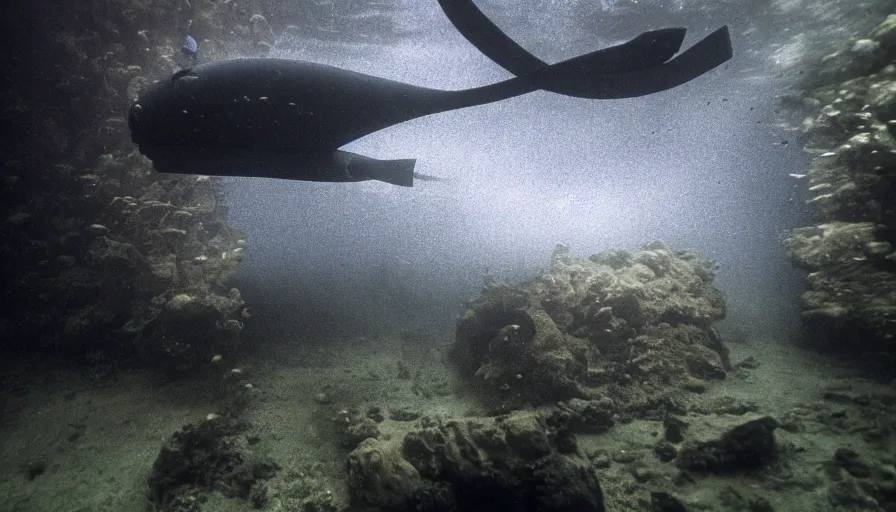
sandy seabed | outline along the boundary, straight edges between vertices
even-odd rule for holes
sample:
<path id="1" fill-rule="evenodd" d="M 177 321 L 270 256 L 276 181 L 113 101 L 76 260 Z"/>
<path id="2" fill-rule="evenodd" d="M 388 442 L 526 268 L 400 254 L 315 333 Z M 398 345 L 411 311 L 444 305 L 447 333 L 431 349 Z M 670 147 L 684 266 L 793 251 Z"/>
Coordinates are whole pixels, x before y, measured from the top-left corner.
<path id="1" fill-rule="evenodd" d="M 32 368 L 15 374 L 22 386 L 9 392 L 0 419 L 0 510 L 7 512 L 143 512 L 151 509 L 147 499 L 147 479 L 163 441 L 184 425 L 202 420 L 217 409 L 215 377 L 204 385 L 185 380 L 166 382 L 147 372 L 120 372 L 117 377 L 100 383 L 66 370 Z M 333 335 L 269 341 L 237 364 L 222 360 L 222 373 L 238 366 L 242 378 L 252 384 L 253 399 L 244 417 L 252 425 L 245 435 L 258 438 L 252 448 L 274 460 L 282 468 L 268 484 L 272 492 L 265 510 L 288 510 L 286 497 L 291 493 L 330 492 L 336 505 L 348 505 L 343 474 L 347 450 L 342 446 L 332 419 L 341 409 L 379 407 L 386 411 L 402 409 L 423 415 L 459 418 L 484 415 L 481 403 L 453 371 L 444 353 L 454 334 L 449 332 L 367 338 L 355 335 Z M 759 368 L 737 371 L 702 394 L 708 405 L 719 398 L 755 404 L 757 412 L 776 417 L 829 402 L 823 396 L 832 386 L 858 393 L 893 395 L 888 386 L 857 377 L 833 359 L 769 340 L 754 339 L 730 345 L 732 363 L 752 357 L 759 361 Z M 679 496 L 695 510 L 712 510 L 720 492 L 731 490 L 762 495 L 777 511 L 834 511 L 818 473 L 839 447 L 847 447 L 868 458 L 880 457 L 880 446 L 867 445 L 856 432 L 841 432 L 820 427 L 793 433 L 777 429 L 778 443 L 798 447 L 787 455 L 806 472 L 804 489 L 776 488 L 761 474 L 739 478 L 704 476 L 680 488 Z M 604 435 L 579 435 L 579 448 L 584 452 L 604 450 L 611 454 L 626 450 L 644 452 L 640 463 L 662 475 L 661 462 L 649 452 L 663 428 L 660 422 L 637 420 L 617 425 Z M 652 485 L 637 483 L 625 463 L 614 463 L 600 471 L 608 511 L 639 511 L 634 504 Z M 253 509 L 249 503 L 212 492 L 202 509 L 224 512 Z M 379 426 L 382 435 L 400 434 L 406 423 L 387 418 Z M 712 508 L 694 508 L 703 500 Z"/>

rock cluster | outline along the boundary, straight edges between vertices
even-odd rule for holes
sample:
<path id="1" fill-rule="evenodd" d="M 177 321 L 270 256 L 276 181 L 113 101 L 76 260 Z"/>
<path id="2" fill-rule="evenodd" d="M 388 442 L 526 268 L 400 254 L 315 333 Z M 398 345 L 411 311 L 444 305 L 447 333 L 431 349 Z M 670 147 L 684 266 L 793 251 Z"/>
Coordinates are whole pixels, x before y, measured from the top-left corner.
<path id="1" fill-rule="evenodd" d="M 404 425 L 400 435 L 365 440 L 352 454 L 348 466 L 352 493 L 363 510 L 413 510 L 422 503 L 454 504 L 456 486 L 477 486 L 483 473 L 469 470 L 467 464 L 456 462 L 456 454 L 480 458 L 482 468 L 504 468 L 503 460 L 510 452 L 511 439 L 526 439 L 526 446 L 542 447 L 542 439 L 550 439 L 557 453 L 578 459 L 582 454 L 599 473 L 601 490 L 614 509 L 663 511 L 704 510 L 752 510 L 765 511 L 798 509 L 891 510 L 896 499 L 896 475 L 892 450 L 892 417 L 896 401 L 891 393 L 861 392 L 844 383 L 819 390 L 823 395 L 779 415 L 754 412 L 728 398 L 729 407 L 711 406 L 712 412 L 689 411 L 679 414 L 667 414 L 662 421 L 636 422 L 637 441 L 620 443 L 618 435 L 570 436 L 594 421 L 580 406 L 548 406 L 491 418 L 466 418 L 454 421 L 424 417 L 416 425 Z M 424 476 L 424 468 L 447 466 L 461 471 L 440 473 L 436 479 Z M 511 434 L 522 425 L 526 436 Z M 496 435 L 498 442 L 486 442 Z"/>
<path id="2" fill-rule="evenodd" d="M 896 351 L 896 211 L 896 113 L 896 15 L 891 15 L 865 39 L 853 42 L 847 48 L 827 56 L 809 82 L 816 87 L 802 93 L 803 103 L 811 112 L 802 125 L 809 149 L 819 153 L 807 173 L 810 205 L 816 213 L 816 223 L 792 231 L 784 240 L 785 247 L 795 265 L 808 271 L 803 313 L 811 342 L 830 348 L 863 352 L 878 360 L 883 354 L 890 367 Z"/>
<path id="3" fill-rule="evenodd" d="M 713 325 L 725 316 L 724 296 L 713 286 L 714 264 L 690 252 L 674 252 L 658 241 L 633 252 L 617 250 L 601 252 L 586 259 L 572 258 L 567 247 L 557 246 L 549 269 L 533 280 L 515 286 L 496 279 L 488 279 L 482 291 L 458 321 L 453 357 L 461 369 L 496 398 L 502 408 L 572 399 L 599 400 L 601 409 L 642 416 L 650 411 L 674 410 L 677 391 L 699 389 L 704 381 L 724 378 L 729 366 L 726 351 Z"/>

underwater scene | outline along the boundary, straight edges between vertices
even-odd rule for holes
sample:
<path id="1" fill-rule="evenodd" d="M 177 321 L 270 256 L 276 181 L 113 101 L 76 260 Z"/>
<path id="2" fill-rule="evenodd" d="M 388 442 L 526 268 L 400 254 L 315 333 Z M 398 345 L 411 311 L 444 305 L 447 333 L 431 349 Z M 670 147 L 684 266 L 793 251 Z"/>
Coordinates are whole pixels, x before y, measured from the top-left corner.
<path id="1" fill-rule="evenodd" d="M 896 5 L 887 0 L 9 0 L 3 3 L 2 93 L 4 97 L 0 229 L 4 306 L 0 315 L 0 512 L 485 512 L 896 512 Z"/>

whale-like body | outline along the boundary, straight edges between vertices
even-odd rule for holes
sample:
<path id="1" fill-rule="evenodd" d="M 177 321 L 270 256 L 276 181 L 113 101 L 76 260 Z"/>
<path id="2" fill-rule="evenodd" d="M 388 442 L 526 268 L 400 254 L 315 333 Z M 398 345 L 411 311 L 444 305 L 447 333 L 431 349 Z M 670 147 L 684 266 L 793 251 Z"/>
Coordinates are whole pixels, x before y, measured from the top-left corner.
<path id="1" fill-rule="evenodd" d="M 349 182 L 373 179 L 404 186 L 414 185 L 414 160 L 377 160 L 338 149 L 343 145 L 384 128 L 427 115 L 494 102 L 538 90 L 591 99 L 617 99 L 641 96 L 667 90 L 692 80 L 732 58 L 732 51 L 727 26 L 719 29 L 677 56 L 686 30 L 678 27 L 647 32 L 626 43 L 549 65 L 532 56 L 498 29 L 470 0 L 439 0 L 445 13 L 462 34 L 482 52 L 517 77 L 481 87 L 452 91 L 426 88 L 312 62 L 266 58 L 222 60 L 185 69 L 147 88 L 130 107 L 129 118 L 132 139 L 160 172 L 169 173 L 264 177 L 317 181 Z"/>

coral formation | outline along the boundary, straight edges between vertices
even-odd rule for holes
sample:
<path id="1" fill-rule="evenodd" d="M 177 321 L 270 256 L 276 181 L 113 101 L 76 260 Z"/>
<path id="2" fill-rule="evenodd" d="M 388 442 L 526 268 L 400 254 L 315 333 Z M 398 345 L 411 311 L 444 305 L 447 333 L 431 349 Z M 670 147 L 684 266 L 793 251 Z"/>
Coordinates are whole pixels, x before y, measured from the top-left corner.
<path id="1" fill-rule="evenodd" d="M 802 86 L 811 88 L 801 92 L 802 104 L 811 111 L 801 126 L 810 151 L 819 153 L 808 170 L 809 204 L 817 214 L 814 225 L 795 229 L 784 239 L 784 245 L 795 265 L 808 271 L 808 290 L 803 296 L 803 315 L 809 339 L 814 345 L 832 349 L 863 352 L 891 367 L 896 351 L 896 208 L 893 191 L 896 178 L 896 20 L 895 13 L 863 39 L 854 42 L 826 57 Z"/>
<path id="2" fill-rule="evenodd" d="M 597 253 L 586 260 L 573 257 L 565 246 L 555 248 L 550 268 L 535 279 L 515 286 L 491 277 L 458 322 L 453 357 L 461 369 L 495 397 L 502 408 L 572 399 L 599 401 L 598 409 L 625 415 L 641 415 L 675 409 L 676 392 L 694 388 L 699 382 L 724 378 L 729 367 L 727 353 L 713 324 L 725 316 L 724 297 L 713 285 L 713 263 L 690 252 L 674 252 L 657 241 L 636 252 L 616 250 Z"/>

